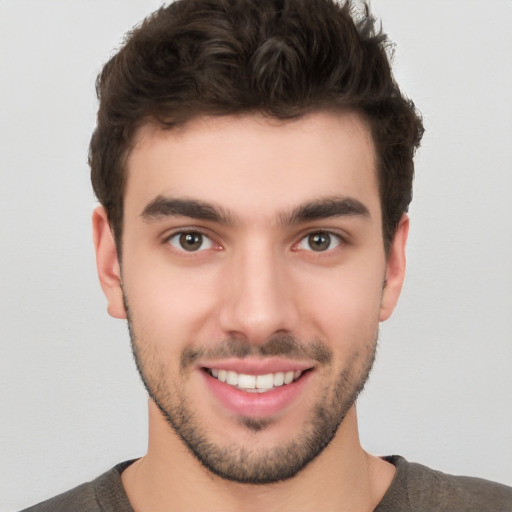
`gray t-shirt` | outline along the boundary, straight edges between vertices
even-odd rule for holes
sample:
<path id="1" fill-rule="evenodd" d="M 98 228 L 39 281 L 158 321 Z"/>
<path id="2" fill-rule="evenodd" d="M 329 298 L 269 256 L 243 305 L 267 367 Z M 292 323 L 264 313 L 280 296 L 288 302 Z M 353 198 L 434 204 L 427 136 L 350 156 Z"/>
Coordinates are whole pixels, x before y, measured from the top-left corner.
<path id="1" fill-rule="evenodd" d="M 477 478 L 448 475 L 415 463 L 411 463 L 398 455 L 383 458 L 396 466 L 397 470 L 394 478 L 388 490 L 374 512 L 512 512 L 512 488 L 504 485 Z M 122 484 L 120 473 L 134 461 L 130 461 L 119 464 L 91 482 L 83 484 L 65 493 L 26 509 L 21 512 L 133 512 Z"/>

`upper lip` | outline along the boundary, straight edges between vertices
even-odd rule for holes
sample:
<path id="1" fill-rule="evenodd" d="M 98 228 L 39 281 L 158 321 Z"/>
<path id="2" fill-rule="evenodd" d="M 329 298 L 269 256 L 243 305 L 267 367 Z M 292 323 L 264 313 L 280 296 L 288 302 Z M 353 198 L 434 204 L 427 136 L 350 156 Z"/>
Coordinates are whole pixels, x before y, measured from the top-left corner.
<path id="1" fill-rule="evenodd" d="M 295 371 L 303 371 L 312 369 L 315 365 L 310 362 L 298 361 L 292 359 L 274 358 L 229 358 L 225 359 L 203 361 L 196 366 L 199 368 L 204 368 L 224 370 L 251 375 L 262 375 L 272 373 Z"/>

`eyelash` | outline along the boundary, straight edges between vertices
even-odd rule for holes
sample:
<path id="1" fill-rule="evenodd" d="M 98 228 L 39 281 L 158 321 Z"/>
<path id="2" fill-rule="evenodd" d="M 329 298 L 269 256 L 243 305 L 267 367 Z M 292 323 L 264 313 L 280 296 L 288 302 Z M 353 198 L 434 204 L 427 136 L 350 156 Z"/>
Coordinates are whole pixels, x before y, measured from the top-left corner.
<path id="1" fill-rule="evenodd" d="M 170 245 L 175 249 L 180 252 L 188 253 L 192 254 L 219 247 L 213 240 L 210 236 L 200 230 L 196 229 L 191 229 L 189 230 L 184 230 L 175 232 L 166 238 L 165 242 Z M 185 249 L 181 243 L 184 241 L 182 237 L 193 236 L 195 235 L 201 237 L 201 245 L 203 245 L 205 241 L 208 242 L 208 246 L 197 250 L 190 250 Z M 172 242 L 176 239 L 176 245 Z"/>
<path id="2" fill-rule="evenodd" d="M 345 243 L 344 239 L 341 235 L 325 230 L 318 230 L 314 231 L 311 231 L 301 238 L 299 242 L 295 245 L 299 250 L 303 249 L 309 252 L 324 253 L 332 251 Z M 313 242 L 313 237 L 323 237 L 328 239 L 328 244 L 325 250 L 315 250 L 311 245 L 312 240 Z M 305 243 L 309 244 L 309 249 L 306 249 L 300 246 L 305 242 Z M 333 247 L 333 243 L 335 246 Z"/>
<path id="3" fill-rule="evenodd" d="M 221 249 L 222 247 L 213 240 L 211 236 L 198 229 L 188 229 L 175 232 L 165 238 L 165 243 L 171 245 L 176 251 L 190 255 L 211 249 Z M 293 245 L 293 250 L 298 251 L 303 250 L 307 252 L 318 253 L 327 253 L 334 250 L 340 246 L 345 244 L 346 240 L 339 234 L 326 230 L 315 230 L 307 233 L 300 238 L 298 242 Z M 186 250 L 181 243 L 186 240 L 182 237 L 192 236 L 201 237 L 199 249 Z M 328 239 L 328 244 L 325 249 L 315 250 L 310 244 L 315 236 L 317 237 L 322 236 Z M 309 248 L 301 247 L 304 243 L 309 244 Z M 208 247 L 202 247 L 206 241 Z"/>

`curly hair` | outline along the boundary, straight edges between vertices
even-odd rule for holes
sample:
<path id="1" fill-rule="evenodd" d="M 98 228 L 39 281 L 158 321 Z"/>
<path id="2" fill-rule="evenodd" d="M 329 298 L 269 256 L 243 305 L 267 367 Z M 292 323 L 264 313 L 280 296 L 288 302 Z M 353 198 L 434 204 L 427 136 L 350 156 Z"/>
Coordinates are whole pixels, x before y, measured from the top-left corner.
<path id="1" fill-rule="evenodd" d="M 366 4 L 357 12 L 349 0 L 342 4 L 333 0 L 178 0 L 153 13 L 129 33 L 121 49 L 106 64 L 97 79 L 96 86 L 99 103 L 97 126 L 92 136 L 89 153 L 92 185 L 97 198 L 105 208 L 120 252 L 123 220 L 123 197 L 126 179 L 125 165 L 136 130 L 144 123 L 157 122 L 165 129 L 172 129 L 198 116 L 261 113 L 282 120 L 297 118 L 315 110 L 354 109 L 365 118 L 370 128 L 375 146 L 385 249 L 389 250 L 399 220 L 411 201 L 414 169 L 413 157 L 423 134 L 422 120 L 413 103 L 402 94 L 392 75 L 389 55 L 390 44 Z"/>

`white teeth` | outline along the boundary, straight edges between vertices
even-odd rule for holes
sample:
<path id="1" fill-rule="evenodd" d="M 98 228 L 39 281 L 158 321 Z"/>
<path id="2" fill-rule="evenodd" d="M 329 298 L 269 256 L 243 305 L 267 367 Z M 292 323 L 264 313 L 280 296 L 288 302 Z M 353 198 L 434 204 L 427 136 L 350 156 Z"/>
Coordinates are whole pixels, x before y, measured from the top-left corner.
<path id="1" fill-rule="evenodd" d="M 294 377 L 294 372 L 292 371 L 288 371 L 290 372 L 286 372 L 284 376 L 284 384 L 289 384 L 293 381 Z"/>
<path id="2" fill-rule="evenodd" d="M 234 386 L 238 385 L 238 375 L 236 372 L 232 371 L 228 371 L 227 374 L 226 383 Z"/>
<path id="3" fill-rule="evenodd" d="M 275 387 L 282 386 L 284 383 L 284 373 L 282 372 L 278 372 L 274 374 L 273 383 Z"/>
<path id="4" fill-rule="evenodd" d="M 279 372 L 260 375 L 252 375 L 212 368 L 210 371 L 211 375 L 221 381 L 245 391 L 254 392 L 264 392 L 283 385 L 289 384 L 301 377 L 302 371 L 297 371 Z"/>
<path id="5" fill-rule="evenodd" d="M 239 374 L 238 376 L 238 380 L 237 384 L 239 388 L 252 389 L 253 389 L 260 386 L 257 386 L 257 380 L 256 376 L 252 375 L 243 374 Z"/>
<path id="6" fill-rule="evenodd" d="M 255 387 L 259 389 L 271 389 L 273 386 L 273 382 L 274 378 L 273 374 L 267 374 L 263 375 L 258 375 L 255 379 Z"/>

